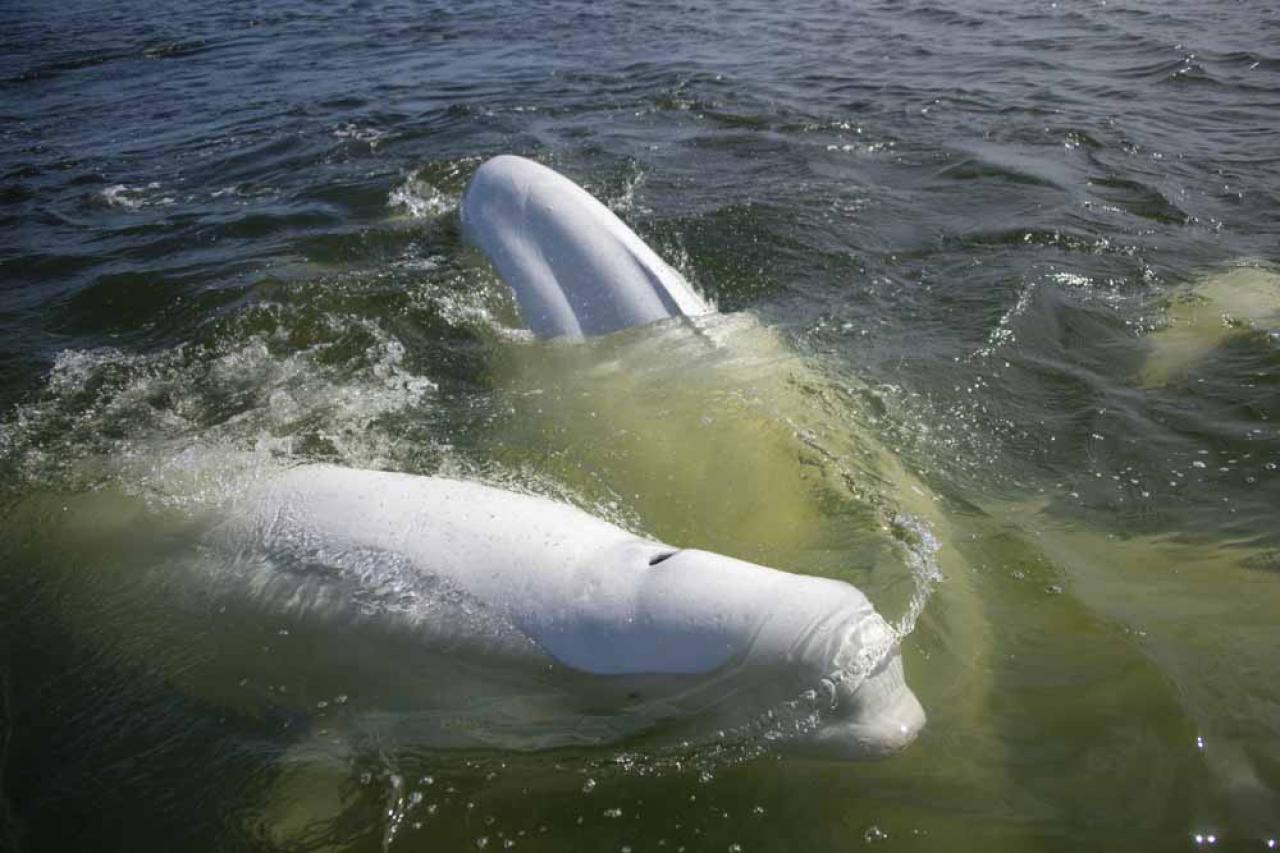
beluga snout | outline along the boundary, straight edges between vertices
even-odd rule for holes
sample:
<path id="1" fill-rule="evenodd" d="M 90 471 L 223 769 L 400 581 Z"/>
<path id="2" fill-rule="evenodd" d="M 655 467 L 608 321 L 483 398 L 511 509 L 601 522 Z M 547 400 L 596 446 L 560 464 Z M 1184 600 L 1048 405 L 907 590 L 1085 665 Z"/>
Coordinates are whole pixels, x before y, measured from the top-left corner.
<path id="1" fill-rule="evenodd" d="M 795 740 L 792 751 L 805 756 L 830 760 L 857 760 L 883 758 L 898 752 L 913 743 L 925 725 L 926 717 L 923 707 L 905 681 L 900 652 L 895 647 L 872 673 L 849 684 L 834 684 L 834 700 L 829 709 L 824 709 L 816 728 Z"/>

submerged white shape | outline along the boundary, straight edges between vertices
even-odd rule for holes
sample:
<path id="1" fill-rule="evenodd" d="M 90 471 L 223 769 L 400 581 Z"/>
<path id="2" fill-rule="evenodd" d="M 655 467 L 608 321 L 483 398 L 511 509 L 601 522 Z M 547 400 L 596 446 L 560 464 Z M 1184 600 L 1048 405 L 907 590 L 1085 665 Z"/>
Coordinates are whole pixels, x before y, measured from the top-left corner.
<path id="1" fill-rule="evenodd" d="M 594 708 L 611 707 L 613 736 L 630 734 L 663 720 L 701 714 L 741 724 L 834 676 L 830 710 L 804 742 L 812 752 L 839 759 L 879 756 L 910 744 L 925 721 L 922 708 L 903 680 L 895 634 L 858 589 L 840 581 L 787 573 L 703 551 L 679 549 L 641 538 L 569 505 L 470 482 L 310 464 L 282 474 L 251 492 L 211 541 L 235 557 L 242 584 L 260 604 L 304 618 L 358 627 L 370 623 L 426 650 L 477 662 L 498 685 L 511 672 L 543 673 L 557 664 L 565 670 L 564 690 L 590 693 Z M 507 719 L 508 745 L 553 746 L 580 740 L 576 735 L 560 740 L 540 719 L 536 741 L 523 741 Z M 456 605 L 441 609 L 442 590 Z"/>
<path id="2" fill-rule="evenodd" d="M 1234 267 L 1203 278 L 1175 294 L 1167 307 L 1166 325 L 1146 337 L 1150 352 L 1139 373 L 1139 382 L 1146 387 L 1160 386 L 1180 377 L 1215 350 L 1239 335 L 1262 331 L 1275 335 L 1280 331 L 1280 275 L 1265 268 L 1248 263 L 1242 263 Z"/>
<path id="3" fill-rule="evenodd" d="M 571 180 L 548 168 L 518 156 L 504 155 L 489 160 L 476 171 L 462 200 L 461 225 L 466 239 L 481 249 L 516 295 L 524 321 L 539 337 L 578 337 L 603 334 L 673 316 L 705 314 L 710 308 L 677 271 L 668 265 L 611 211 Z"/>

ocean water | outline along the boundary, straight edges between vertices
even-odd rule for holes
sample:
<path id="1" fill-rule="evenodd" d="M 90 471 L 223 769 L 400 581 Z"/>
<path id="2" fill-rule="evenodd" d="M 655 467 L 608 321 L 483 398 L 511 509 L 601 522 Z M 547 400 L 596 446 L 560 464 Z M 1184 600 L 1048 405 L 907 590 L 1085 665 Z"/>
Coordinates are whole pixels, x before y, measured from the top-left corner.
<path id="1" fill-rule="evenodd" d="M 763 2 L 75 2 L 0 7 L 0 849 L 891 850 L 1270 849 L 1280 842 L 1280 14 L 1268 4 L 1061 0 L 1029 3 Z M 316 759 L 316 737 L 387 709 L 388 694 L 347 686 L 311 654 L 307 630 L 274 613 L 232 609 L 172 565 L 198 548 L 202 508 L 268 469 L 314 460 L 484 479 L 570 501 L 647 535 L 858 583 L 895 620 L 924 608 L 902 645 L 908 679 L 930 716 L 920 740 L 895 757 L 866 764 L 794 758 L 766 738 L 724 736 L 655 747 L 650 739 L 542 753 L 433 750 L 397 734 L 352 736 Z M 684 352 L 684 327 L 640 331 L 573 350 L 531 342 L 503 285 L 459 237 L 456 205 L 473 169 L 498 153 L 519 153 L 561 170 L 600 197 L 758 343 L 754 359 L 706 364 Z"/>

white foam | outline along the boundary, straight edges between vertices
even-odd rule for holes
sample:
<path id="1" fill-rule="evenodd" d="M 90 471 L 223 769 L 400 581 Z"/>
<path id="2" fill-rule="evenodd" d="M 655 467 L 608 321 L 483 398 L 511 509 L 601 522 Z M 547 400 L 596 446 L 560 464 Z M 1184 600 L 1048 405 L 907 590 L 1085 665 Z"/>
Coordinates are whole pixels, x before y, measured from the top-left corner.
<path id="1" fill-rule="evenodd" d="M 151 206 L 166 206 L 175 203 L 175 197 L 161 194 L 161 185 L 157 182 L 151 182 L 141 187 L 123 184 L 115 184 L 107 187 L 97 193 L 97 197 L 109 207 L 132 211 Z"/>
<path id="2" fill-rule="evenodd" d="M 390 135 L 389 131 L 367 125 L 362 125 L 350 122 L 336 126 L 332 131 L 333 136 L 340 139 L 350 139 L 367 144 L 372 149 L 376 149 L 380 143 Z"/>
<path id="3" fill-rule="evenodd" d="M 392 190 L 388 196 L 388 206 L 395 210 L 400 210 L 416 220 L 437 217 L 457 208 L 459 198 L 448 195 L 417 175 L 411 175 L 403 183 Z"/>
<path id="4" fill-rule="evenodd" d="M 22 477 L 44 485 L 81 489 L 109 485 L 175 506 L 197 506 L 270 460 L 323 450 L 328 458 L 355 466 L 377 467 L 397 458 L 399 439 L 377 423 L 384 416 L 429 405 L 436 383 L 407 367 L 404 344 L 370 320 L 335 316 L 330 322 L 365 333 L 372 343 L 339 364 L 329 363 L 331 343 L 319 343 L 284 355 L 274 336 L 258 334 L 236 342 L 207 347 L 181 346 L 151 354 L 131 354 L 112 348 L 64 351 L 56 356 L 44 390 L 32 401 L 19 406 L 5 425 L 5 455 Z"/>

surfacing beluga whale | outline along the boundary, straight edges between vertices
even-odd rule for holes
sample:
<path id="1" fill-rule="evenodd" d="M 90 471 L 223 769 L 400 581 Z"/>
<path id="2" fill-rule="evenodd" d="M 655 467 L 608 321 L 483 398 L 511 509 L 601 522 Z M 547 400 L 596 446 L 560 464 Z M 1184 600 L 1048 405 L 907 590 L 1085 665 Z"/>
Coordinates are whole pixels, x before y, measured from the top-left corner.
<path id="1" fill-rule="evenodd" d="M 546 348 L 524 340 L 494 349 L 495 376 L 512 355 L 538 379 L 565 379 L 565 395 L 492 395 L 531 424 L 599 432 L 533 436 L 550 461 L 536 472 L 610 518 L 633 519 L 641 537 L 561 502 L 459 480 L 282 461 L 274 454 L 183 435 L 146 453 L 117 454 L 100 462 L 124 488 L 30 496 L 6 518 L 50 589 L 49 608 L 101 659 L 131 673 L 137 662 L 210 712 L 290 725 L 263 823 L 272 838 L 304 839 L 311 824 L 342 812 L 365 746 L 453 761 L 435 750 L 536 750 L 616 745 L 680 762 L 709 752 L 718 761 L 721 734 L 833 761 L 878 757 L 910 744 L 925 723 L 921 705 L 903 680 L 900 624 L 889 624 L 838 568 L 885 547 L 880 516 L 839 508 L 835 526 L 821 528 L 826 506 L 810 499 L 813 484 L 830 479 L 831 467 L 795 457 L 791 426 L 776 418 L 733 417 L 754 411 L 755 397 L 739 395 L 745 381 L 783 409 L 809 412 L 834 404 L 831 422 L 848 431 L 847 412 L 820 387 L 811 397 L 805 384 L 780 381 L 797 361 L 765 328 L 737 317 L 706 314 L 698 330 L 666 322 Z M 566 447 L 584 451 L 627 504 L 617 512 L 552 457 Z M 617 298 L 669 273 L 633 253 L 618 287 L 600 284 Z M 590 241 L 602 207 L 564 208 Z M 560 399 L 545 422 L 525 406 Z M 614 229 L 595 245 L 606 253 L 621 240 Z M 472 192 L 462 213 L 469 231 L 477 210 Z M 788 706 L 799 697 L 803 718 L 792 727 Z M 843 531 L 830 542 L 811 535 L 818 529 Z M 540 263 L 558 269 L 560 256 L 542 254 Z M 730 335 L 735 346 L 712 345 L 719 335 Z M 576 318 L 577 334 L 596 327 Z"/>
<path id="2" fill-rule="evenodd" d="M 843 581 L 793 574 L 695 548 L 681 549 L 633 534 L 566 504 L 470 482 L 308 464 L 267 480 L 244 498 L 213 540 L 229 553 L 255 555 L 237 562 L 243 588 L 309 620 L 393 632 L 428 651 L 471 663 L 467 686 L 448 698 L 448 726 L 422 712 L 395 723 L 396 734 L 421 745 L 537 749 L 615 741 L 665 723 L 696 732 L 754 725 L 770 712 L 806 693 L 820 695 L 820 710 L 801 731 L 778 741 L 786 749 L 837 761 L 885 756 L 912 743 L 925 722 L 923 708 L 904 681 L 898 635 L 857 588 Z M 501 271 L 513 282 L 524 312 L 542 311 L 536 325 L 543 336 L 602 334 L 672 315 L 710 310 L 686 282 L 589 194 L 547 169 L 506 156 L 481 167 L 464 201 L 464 228 L 497 241 Z M 540 191 L 520 182 L 525 172 L 544 180 Z M 426 705 L 440 707 L 439 691 L 424 690 Z"/>
<path id="3" fill-rule="evenodd" d="M 609 742 L 665 721 L 701 716 L 721 726 L 751 725 L 758 716 L 808 690 L 827 690 L 822 724 L 801 734 L 791 746 L 834 760 L 885 756 L 913 741 L 924 721 L 922 708 L 904 682 L 894 633 L 859 590 L 840 581 L 794 575 L 695 549 L 678 549 L 635 535 L 567 504 L 467 481 L 309 464 L 270 478 L 253 490 L 208 541 L 233 554 L 240 587 L 296 618 L 355 634 L 370 629 L 471 665 L 479 701 L 469 708 L 465 697 L 451 696 L 454 719 L 466 718 L 466 727 L 422 725 L 425 715 L 412 722 L 413 742 L 434 746 L 491 746 L 530 749 Z M 494 702 L 490 690 L 510 686 L 505 702 Z"/>

